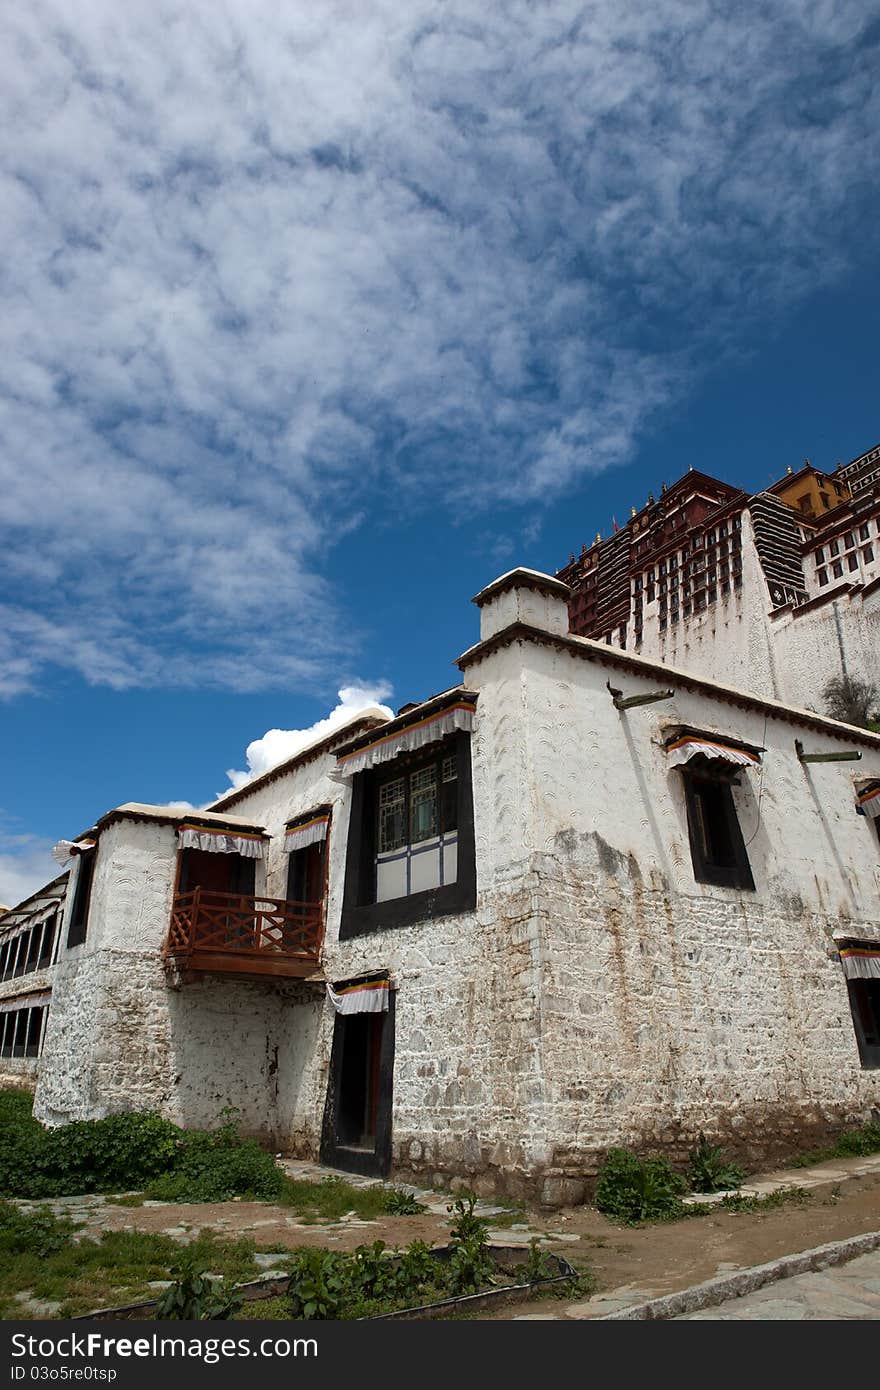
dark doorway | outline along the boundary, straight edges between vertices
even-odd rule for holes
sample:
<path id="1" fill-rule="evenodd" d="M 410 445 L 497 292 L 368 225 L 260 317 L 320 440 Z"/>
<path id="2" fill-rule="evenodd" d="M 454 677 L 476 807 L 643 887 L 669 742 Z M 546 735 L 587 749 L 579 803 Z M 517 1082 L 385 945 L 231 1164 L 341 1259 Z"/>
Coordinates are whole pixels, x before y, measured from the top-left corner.
<path id="1" fill-rule="evenodd" d="M 209 892 L 235 894 L 252 897 L 255 891 L 255 860 L 236 854 L 226 854 L 196 849 L 185 849 L 180 852 L 180 870 L 178 890 L 182 895 L 198 887 Z"/>
<path id="2" fill-rule="evenodd" d="M 305 903 L 318 903 L 324 899 L 325 871 L 325 854 L 327 841 L 323 840 L 291 853 L 289 857 L 287 895 L 289 901 Z"/>
<path id="3" fill-rule="evenodd" d="M 321 1148 L 322 1161 L 345 1170 L 368 1174 L 385 1175 L 390 1167 L 393 1066 L 394 1052 L 394 992 L 390 991 L 388 1012 L 336 1016 Z"/>

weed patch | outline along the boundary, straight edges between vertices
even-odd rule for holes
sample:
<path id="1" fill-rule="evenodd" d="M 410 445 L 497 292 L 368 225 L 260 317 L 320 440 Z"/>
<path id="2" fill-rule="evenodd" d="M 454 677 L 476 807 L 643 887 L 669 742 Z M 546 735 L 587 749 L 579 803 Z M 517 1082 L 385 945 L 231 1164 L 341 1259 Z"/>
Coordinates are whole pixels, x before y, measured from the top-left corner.
<path id="1" fill-rule="evenodd" d="M 667 1159 L 660 1157 L 639 1158 L 629 1150 L 618 1148 L 610 1150 L 600 1171 L 595 1196 L 595 1206 L 606 1215 L 628 1225 L 648 1220 L 676 1219 L 688 1215 L 690 1210 L 680 1201 L 686 1185 L 682 1177 L 673 1170 Z"/>
<path id="2" fill-rule="evenodd" d="M 705 1135 L 701 1133 L 696 1147 L 692 1150 L 689 1158 L 688 1179 L 692 1191 L 696 1193 L 711 1193 L 738 1188 L 745 1178 L 745 1171 L 737 1164 L 727 1159 L 724 1150 L 719 1146 L 710 1144 Z"/>
<path id="3" fill-rule="evenodd" d="M 805 1189 L 792 1185 L 763 1196 L 748 1195 L 733 1193 L 723 1197 L 718 1205 L 722 1209 L 736 1213 L 768 1211 L 794 1205 L 803 1207 L 811 1204 L 813 1198 Z"/>
<path id="4" fill-rule="evenodd" d="M 880 1152 L 880 1122 L 872 1122 L 859 1128 L 842 1133 L 832 1145 L 804 1152 L 791 1159 L 787 1166 L 795 1168 L 804 1168 L 839 1158 L 864 1157 Z"/>

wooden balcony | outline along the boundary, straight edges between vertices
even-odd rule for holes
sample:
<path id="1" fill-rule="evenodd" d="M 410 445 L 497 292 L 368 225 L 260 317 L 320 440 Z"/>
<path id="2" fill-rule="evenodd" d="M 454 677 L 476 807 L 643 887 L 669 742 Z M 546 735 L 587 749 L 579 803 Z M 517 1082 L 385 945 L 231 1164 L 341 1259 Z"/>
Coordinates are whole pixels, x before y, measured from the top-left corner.
<path id="1" fill-rule="evenodd" d="M 168 933 L 162 952 L 167 964 L 184 976 L 222 973 L 251 978 L 314 978 L 318 975 L 323 928 L 322 903 L 297 902 L 219 892 L 198 888 L 175 896 Z"/>

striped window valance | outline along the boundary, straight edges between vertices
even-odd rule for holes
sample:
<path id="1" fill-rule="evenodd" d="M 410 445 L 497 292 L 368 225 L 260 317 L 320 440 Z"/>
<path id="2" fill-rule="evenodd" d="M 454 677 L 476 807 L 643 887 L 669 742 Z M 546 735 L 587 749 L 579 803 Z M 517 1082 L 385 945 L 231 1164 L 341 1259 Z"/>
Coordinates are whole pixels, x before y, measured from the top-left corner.
<path id="1" fill-rule="evenodd" d="M 857 813 L 874 819 L 880 818 L 880 779 L 873 779 L 856 785 L 856 807 Z"/>
<path id="2" fill-rule="evenodd" d="M 288 824 L 285 831 L 284 846 L 285 852 L 295 851 L 325 840 L 329 830 L 331 811 L 317 811 Z"/>
<path id="3" fill-rule="evenodd" d="M 390 980 L 379 980 L 359 981 L 344 985 L 335 991 L 328 982 L 327 991 L 330 1002 L 337 1013 L 344 1015 L 387 1011 L 389 1006 Z"/>
<path id="4" fill-rule="evenodd" d="M 381 731 L 366 745 L 338 757 L 335 779 L 349 778 L 369 768 L 392 760 L 404 752 L 415 751 L 456 731 L 472 732 L 476 706 L 473 700 L 461 699 L 403 727 L 383 735 Z"/>
<path id="5" fill-rule="evenodd" d="M 754 748 L 727 737 L 693 730 L 682 730 L 670 737 L 664 745 L 670 767 L 680 766 L 699 756 L 714 762 L 721 762 L 743 767 L 760 766 L 762 749 Z"/>
<path id="6" fill-rule="evenodd" d="M 229 829 L 183 824 L 178 829 L 180 848 L 240 855 L 247 858 L 260 859 L 264 858 L 264 838 L 262 834 Z"/>
<path id="7" fill-rule="evenodd" d="M 839 954 L 846 978 L 852 980 L 857 979 L 880 980 L 880 943 L 850 942 L 839 946 Z"/>

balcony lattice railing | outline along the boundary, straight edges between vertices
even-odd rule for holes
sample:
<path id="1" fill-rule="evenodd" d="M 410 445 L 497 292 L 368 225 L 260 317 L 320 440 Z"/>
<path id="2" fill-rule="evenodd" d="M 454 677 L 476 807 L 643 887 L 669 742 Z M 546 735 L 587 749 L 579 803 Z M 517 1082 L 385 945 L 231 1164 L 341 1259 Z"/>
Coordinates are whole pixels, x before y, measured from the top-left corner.
<path id="1" fill-rule="evenodd" d="M 318 966 L 323 930 L 322 903 L 300 902 L 211 891 L 197 887 L 191 891 L 175 895 L 163 955 L 183 968 L 216 970 L 247 974 L 299 974 Z"/>

